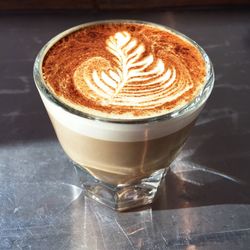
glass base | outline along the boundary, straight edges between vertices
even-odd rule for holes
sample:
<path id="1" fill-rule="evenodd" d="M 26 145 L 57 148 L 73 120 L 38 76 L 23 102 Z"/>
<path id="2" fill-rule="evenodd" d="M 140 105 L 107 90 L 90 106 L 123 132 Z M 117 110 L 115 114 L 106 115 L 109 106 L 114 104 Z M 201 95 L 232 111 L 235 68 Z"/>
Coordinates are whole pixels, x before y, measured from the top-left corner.
<path id="1" fill-rule="evenodd" d="M 152 203 L 162 179 L 166 173 L 166 169 L 161 169 L 156 171 L 147 178 L 142 179 L 136 183 L 125 185 L 120 184 L 116 186 L 102 182 L 91 175 L 84 169 L 78 165 L 83 171 L 81 178 L 81 183 L 84 189 L 85 195 L 113 209 L 119 211 L 124 211 L 133 208 L 145 205 Z"/>

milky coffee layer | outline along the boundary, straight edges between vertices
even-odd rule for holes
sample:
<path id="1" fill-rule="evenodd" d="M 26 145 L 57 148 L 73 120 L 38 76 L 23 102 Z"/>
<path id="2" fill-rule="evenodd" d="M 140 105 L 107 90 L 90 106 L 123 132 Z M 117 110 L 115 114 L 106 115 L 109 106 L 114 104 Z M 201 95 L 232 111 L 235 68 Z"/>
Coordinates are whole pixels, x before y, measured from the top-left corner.
<path id="1" fill-rule="evenodd" d="M 60 100 L 77 109 L 98 116 L 118 118 L 138 118 L 149 117 L 167 113 L 190 102 L 200 90 L 204 83 L 206 70 L 204 60 L 199 50 L 185 39 L 168 30 L 153 25 L 124 22 L 120 23 L 107 23 L 91 25 L 80 29 L 60 39 L 47 53 L 43 62 L 43 74 L 45 81 L 50 89 Z"/>

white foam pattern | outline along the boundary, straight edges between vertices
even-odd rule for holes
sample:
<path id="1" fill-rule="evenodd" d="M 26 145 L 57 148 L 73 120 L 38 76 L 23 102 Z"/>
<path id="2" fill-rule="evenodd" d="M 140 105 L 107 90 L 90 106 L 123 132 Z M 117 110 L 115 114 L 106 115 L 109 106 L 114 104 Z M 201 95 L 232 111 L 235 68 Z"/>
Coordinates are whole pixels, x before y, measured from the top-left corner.
<path id="1" fill-rule="evenodd" d="M 174 101 L 192 88 L 192 83 L 183 81 L 179 84 L 181 76 L 177 76 L 177 71 L 173 64 L 167 68 L 161 58 L 156 58 L 151 54 L 144 55 L 145 49 L 144 43 L 139 43 L 137 39 L 133 38 L 127 31 L 118 32 L 111 36 L 106 41 L 106 48 L 113 56 L 113 63 L 102 57 L 93 57 L 84 62 L 75 72 L 74 77 L 74 82 L 79 91 L 88 88 L 88 91 L 84 91 L 84 95 L 88 94 L 91 99 L 101 101 L 102 105 L 125 106 L 133 106 L 133 109 L 145 109 L 157 107 L 165 103 Z"/>

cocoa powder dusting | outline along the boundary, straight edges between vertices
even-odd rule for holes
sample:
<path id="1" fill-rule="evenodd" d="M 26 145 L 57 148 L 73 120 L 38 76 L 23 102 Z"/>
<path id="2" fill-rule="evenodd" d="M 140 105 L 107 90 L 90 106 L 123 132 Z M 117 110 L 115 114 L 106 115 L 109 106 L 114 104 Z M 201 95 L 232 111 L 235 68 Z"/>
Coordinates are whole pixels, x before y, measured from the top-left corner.
<path id="1" fill-rule="evenodd" d="M 59 99 L 66 100 L 75 107 L 81 107 L 106 113 L 110 113 L 118 115 L 128 113 L 138 117 L 144 116 L 163 111 L 167 113 L 184 101 L 186 103 L 192 100 L 204 83 L 205 71 L 205 63 L 201 54 L 198 49 L 185 40 L 174 34 L 165 30 L 149 25 L 130 23 L 106 23 L 89 26 L 78 30 L 61 39 L 49 50 L 44 58 L 42 68 L 45 81 L 49 88 Z M 127 105 L 110 105 L 103 101 L 101 96 L 93 96 L 93 89 L 89 88 L 87 84 L 83 84 L 77 87 L 75 83 L 75 71 L 82 65 L 84 72 L 93 72 L 96 66 L 98 77 L 103 75 L 98 71 L 99 67 L 103 67 L 107 75 L 112 70 L 119 65 L 113 54 L 107 48 L 107 40 L 117 32 L 128 32 L 132 38 L 137 40 L 138 44 L 144 44 L 145 49 L 141 56 L 143 59 L 152 54 L 154 61 L 145 68 L 145 72 L 151 72 L 156 66 L 158 61 L 155 59 L 161 59 L 168 70 L 174 68 L 176 73 L 176 78 L 169 89 L 169 93 L 178 87 L 181 91 L 184 83 L 188 86 L 192 86 L 183 94 L 158 106 L 144 106 L 140 109 L 139 106 Z M 148 86 L 152 87 L 151 95 L 157 95 L 161 98 L 161 92 L 156 88 L 158 84 L 156 80 L 158 76 L 153 75 L 152 78 L 152 85 L 145 84 L 146 80 L 141 85 L 135 81 L 132 85 L 121 91 L 120 95 L 121 97 L 128 92 L 130 97 L 138 98 L 138 91 L 147 91 Z M 92 58 L 97 58 L 92 65 L 84 66 L 84 63 Z M 142 67 L 140 65 L 131 69 L 136 71 Z M 136 47 L 131 49 L 131 53 L 136 50 Z M 101 91 L 97 84 L 96 91 Z M 110 90 L 112 86 L 107 85 Z M 111 78 L 114 82 L 115 77 Z M 150 73 L 147 77 L 151 77 Z M 85 78 L 82 78 L 83 83 Z"/>

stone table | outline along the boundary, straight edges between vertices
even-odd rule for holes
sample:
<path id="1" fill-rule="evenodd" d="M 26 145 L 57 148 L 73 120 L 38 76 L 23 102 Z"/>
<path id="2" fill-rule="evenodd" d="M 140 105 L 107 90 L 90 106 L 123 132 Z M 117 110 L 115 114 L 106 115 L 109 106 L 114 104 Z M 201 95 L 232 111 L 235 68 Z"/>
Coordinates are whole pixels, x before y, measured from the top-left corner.
<path id="1" fill-rule="evenodd" d="M 122 12 L 95 12 L 89 11 L 48 13 L 1 13 L 0 18 L 0 159 L 0 249 L 39 249 L 62 250 L 99 249 L 103 250 L 124 249 L 186 249 L 190 250 L 225 249 L 249 249 L 250 243 L 250 83 L 249 75 L 250 63 L 250 9 L 213 10 L 152 11 L 142 12 L 138 11 Z M 118 213 L 91 200 L 84 197 L 79 180 L 81 172 L 73 166 L 60 147 L 32 79 L 32 68 L 35 57 L 42 45 L 53 36 L 70 27 L 85 22 L 111 18 L 121 18 L 140 19 L 167 25 L 184 33 L 196 40 L 209 54 L 214 64 L 216 75 L 215 88 L 184 149 L 172 166 L 153 205 L 124 213 Z"/>

